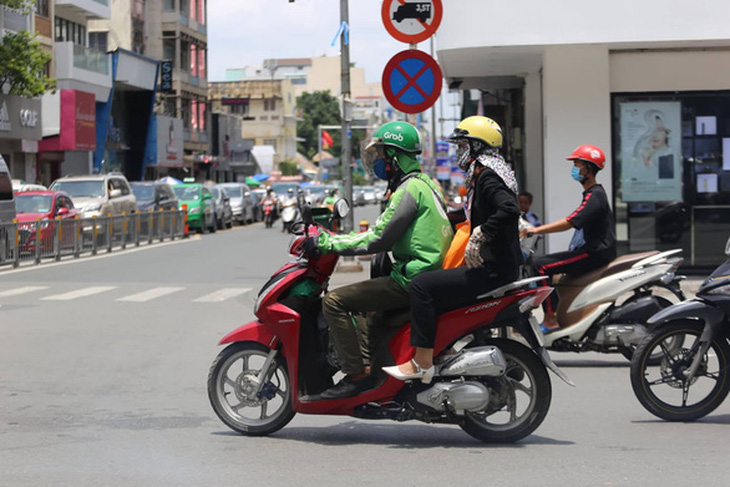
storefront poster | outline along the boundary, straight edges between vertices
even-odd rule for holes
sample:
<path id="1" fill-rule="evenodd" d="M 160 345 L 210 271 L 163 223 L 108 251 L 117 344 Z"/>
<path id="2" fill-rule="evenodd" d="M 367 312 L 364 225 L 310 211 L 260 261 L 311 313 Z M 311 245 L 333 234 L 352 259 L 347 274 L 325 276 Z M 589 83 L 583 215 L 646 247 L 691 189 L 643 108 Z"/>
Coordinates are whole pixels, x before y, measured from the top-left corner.
<path id="1" fill-rule="evenodd" d="M 628 102 L 620 105 L 621 166 L 622 174 L 621 180 L 622 200 L 626 202 L 676 201 L 682 200 L 681 115 L 681 102 Z"/>
<path id="2" fill-rule="evenodd" d="M 164 167 L 182 167 L 183 163 L 183 124 L 181 119 L 164 116 L 157 116 L 157 165 Z"/>

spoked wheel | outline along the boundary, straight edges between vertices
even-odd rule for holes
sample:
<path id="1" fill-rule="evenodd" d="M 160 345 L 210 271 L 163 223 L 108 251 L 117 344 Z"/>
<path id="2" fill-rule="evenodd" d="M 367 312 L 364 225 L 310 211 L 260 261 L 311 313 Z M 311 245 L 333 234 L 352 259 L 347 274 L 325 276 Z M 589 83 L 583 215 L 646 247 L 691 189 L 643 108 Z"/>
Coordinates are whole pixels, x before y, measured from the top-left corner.
<path id="1" fill-rule="evenodd" d="M 460 425 L 465 432 L 482 441 L 489 443 L 510 443 L 515 442 L 531 434 L 542 422 L 546 416 L 551 402 L 551 383 L 546 369 L 538 357 L 528 348 L 512 340 L 496 339 L 488 341 L 488 345 L 494 345 L 501 350 L 507 363 L 507 368 L 504 377 L 485 379 L 484 384 L 489 388 L 490 394 L 489 404 L 483 411 L 466 413 L 464 422 Z"/>
<path id="2" fill-rule="evenodd" d="M 266 360 L 269 349 L 257 343 L 251 342 L 239 342 L 228 346 L 217 356 L 210 369 L 208 380 L 208 396 L 214 411 L 225 424 L 234 430 L 249 436 L 261 436 L 270 434 L 284 427 L 295 416 L 291 404 L 291 391 L 287 368 L 283 358 L 278 353 L 269 369 L 269 373 L 263 378 L 263 384 L 259 384 L 257 377 Z"/>
<path id="3" fill-rule="evenodd" d="M 658 417 L 670 421 L 691 421 L 707 415 L 720 405 L 730 390 L 730 377 L 728 377 L 728 360 L 730 356 L 730 347 L 724 338 L 713 340 L 707 352 L 703 356 L 696 374 L 691 380 L 687 380 L 687 374 L 693 361 L 699 350 L 703 325 L 695 322 L 677 322 L 658 328 L 651 333 L 636 350 L 631 365 L 631 379 L 632 387 L 637 398 L 648 411 Z M 661 359 L 658 365 L 652 365 L 652 356 L 661 355 Z M 672 349 L 669 344 L 679 342 L 679 347 Z"/>

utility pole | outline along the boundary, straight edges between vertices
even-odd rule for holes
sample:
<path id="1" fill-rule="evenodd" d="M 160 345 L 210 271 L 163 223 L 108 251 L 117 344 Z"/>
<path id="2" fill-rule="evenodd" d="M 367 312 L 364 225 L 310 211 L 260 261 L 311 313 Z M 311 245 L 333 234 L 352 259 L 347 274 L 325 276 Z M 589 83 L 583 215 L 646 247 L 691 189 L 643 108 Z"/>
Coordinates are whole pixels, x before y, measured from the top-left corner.
<path id="1" fill-rule="evenodd" d="M 431 154 L 430 169 L 431 171 L 430 176 L 436 176 L 436 115 L 435 102 L 431 107 Z M 434 36 L 430 36 L 430 54 L 433 58 L 434 54 Z"/>
<path id="2" fill-rule="evenodd" d="M 344 32 L 340 37 L 341 55 L 341 84 L 342 106 L 342 149 L 341 160 L 345 197 L 348 202 L 352 205 L 352 146 L 351 131 L 352 113 L 351 104 L 350 81 L 349 38 L 349 32 Z M 345 29 L 349 29 L 348 0 L 340 0 L 340 10 L 341 24 Z M 352 231 L 354 227 L 353 211 L 350 211 L 345 218 L 344 222 L 344 233 Z"/>

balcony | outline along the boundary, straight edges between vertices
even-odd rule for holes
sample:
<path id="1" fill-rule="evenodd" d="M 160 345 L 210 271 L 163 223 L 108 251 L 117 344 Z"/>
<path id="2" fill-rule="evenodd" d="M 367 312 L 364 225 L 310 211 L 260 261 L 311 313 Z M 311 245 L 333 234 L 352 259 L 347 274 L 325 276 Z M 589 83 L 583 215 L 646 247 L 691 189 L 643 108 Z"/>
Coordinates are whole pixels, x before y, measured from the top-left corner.
<path id="1" fill-rule="evenodd" d="M 76 18 L 80 16 L 85 17 L 90 20 L 109 19 L 111 18 L 110 0 L 55 0 L 55 14 L 68 18 Z"/>
<path id="2" fill-rule="evenodd" d="M 75 89 L 94 93 L 97 100 L 107 98 L 112 85 L 110 62 L 110 55 L 69 42 L 56 42 L 54 50 L 56 65 L 56 78 L 61 89 Z"/>

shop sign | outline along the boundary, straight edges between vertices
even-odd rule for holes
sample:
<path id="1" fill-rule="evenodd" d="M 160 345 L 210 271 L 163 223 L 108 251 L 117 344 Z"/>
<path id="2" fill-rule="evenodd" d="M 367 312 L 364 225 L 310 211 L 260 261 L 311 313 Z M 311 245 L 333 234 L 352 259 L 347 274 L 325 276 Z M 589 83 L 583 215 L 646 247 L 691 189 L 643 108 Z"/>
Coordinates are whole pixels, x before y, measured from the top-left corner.
<path id="1" fill-rule="evenodd" d="M 623 202 L 643 202 L 682 201 L 682 188 L 683 174 L 681 145 L 682 141 L 681 102 L 670 102 L 629 102 L 620 104 L 621 175 L 621 193 Z"/>
<path id="2" fill-rule="evenodd" d="M 94 94 L 75 90 L 61 90 L 60 97 L 60 132 L 59 136 L 45 138 L 40 143 L 40 150 L 44 152 L 49 151 L 88 151 L 96 149 L 96 106 Z M 27 120 L 32 123 L 32 116 Z"/>
<path id="3" fill-rule="evenodd" d="M 16 139 L 39 140 L 42 138 L 42 130 L 40 120 L 40 100 L 26 98 L 13 95 L 0 96 L 0 138 L 11 138 Z"/>
<path id="4" fill-rule="evenodd" d="M 163 116 L 157 116 L 157 165 L 164 167 L 183 167 L 183 125 L 182 120 L 175 118 Z"/>

